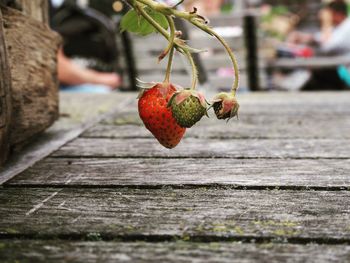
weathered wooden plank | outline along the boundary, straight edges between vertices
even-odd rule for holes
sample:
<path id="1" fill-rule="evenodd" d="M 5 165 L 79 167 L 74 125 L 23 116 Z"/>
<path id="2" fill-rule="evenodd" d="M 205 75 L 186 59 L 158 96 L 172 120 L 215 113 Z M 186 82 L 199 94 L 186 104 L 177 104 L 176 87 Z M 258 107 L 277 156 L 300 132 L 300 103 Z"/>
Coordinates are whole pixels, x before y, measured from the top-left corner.
<path id="1" fill-rule="evenodd" d="M 324 112 L 338 110 L 347 110 L 346 101 L 350 99 L 350 95 L 349 92 L 303 92 L 299 93 L 273 92 L 257 92 L 259 93 L 247 94 L 242 94 L 238 95 L 241 100 L 241 102 L 252 106 L 254 105 L 258 106 L 262 105 L 269 106 L 286 106 L 293 107 L 298 111 L 298 107 L 302 107 L 304 110 L 307 109 L 311 110 L 313 107 L 317 107 L 316 110 L 322 110 L 323 105 Z M 283 112 L 283 108 L 279 109 Z"/>
<path id="2" fill-rule="evenodd" d="M 304 104 L 306 106 L 313 106 L 322 105 L 326 108 L 331 107 L 327 110 L 331 110 L 334 108 L 341 107 L 346 108 L 344 104 L 350 99 L 350 94 L 346 91 L 341 91 L 339 92 L 303 92 L 299 93 L 295 92 L 288 93 L 284 92 L 260 92 L 244 94 L 240 94 L 238 95 L 242 103 L 252 105 L 285 105 L 296 106 Z"/>
<path id="3" fill-rule="evenodd" d="M 5 185 L 18 186 L 32 185 L 79 186 L 141 186 L 152 187 L 175 186 L 195 186 L 215 185 L 258 188 L 281 188 L 298 189 L 302 188 L 317 189 L 350 189 L 350 160 L 334 160 L 330 159 L 324 160 L 258 160 L 214 159 L 86 159 L 73 159 L 49 158 L 39 162 L 7 183 Z"/>
<path id="4" fill-rule="evenodd" d="M 210 119 L 204 118 L 192 128 L 187 130 L 187 137 L 204 138 L 221 138 L 225 139 L 240 138 L 322 138 L 326 139 L 337 138 L 350 139 L 350 115 L 338 114 L 328 118 L 321 114 L 316 115 L 310 114 L 302 114 L 298 115 L 292 114 L 285 115 L 277 114 L 252 114 L 242 113 L 238 120 L 233 120 L 226 124 L 225 122 L 219 121 L 213 115 Z M 81 136 L 88 138 L 143 138 L 152 137 L 151 133 L 142 126 L 142 122 L 137 113 L 128 113 L 113 119 L 111 126 L 111 120 L 104 123 L 93 127 Z"/>
<path id="5" fill-rule="evenodd" d="M 228 139 L 235 138 L 320 138 L 325 139 L 338 138 L 349 139 L 350 121 L 350 115 L 348 103 L 341 100 L 341 95 L 337 97 L 330 96 L 330 100 L 326 104 L 321 101 L 327 101 L 327 98 L 315 95 L 316 99 L 300 93 L 300 102 L 295 101 L 294 96 L 283 101 L 283 97 L 277 98 L 271 93 L 271 102 L 267 101 L 265 96 L 261 94 L 261 101 L 256 101 L 260 96 L 255 97 L 251 93 L 249 97 L 242 95 L 241 102 L 241 108 L 239 120 L 232 120 L 227 125 L 224 121 L 219 121 L 210 113 L 210 118 L 204 118 L 195 126 L 191 129 L 187 129 L 187 137 L 208 138 L 224 138 Z M 97 125 L 85 133 L 83 137 L 126 138 L 144 138 L 151 137 L 150 133 L 143 127 L 135 127 L 135 125 L 141 126 L 142 124 L 137 112 L 137 99 L 127 110 L 101 122 L 104 125 Z M 251 101 L 246 99 L 251 97 Z"/>
<path id="6" fill-rule="evenodd" d="M 44 158 L 63 145 L 79 136 L 84 131 L 111 114 L 115 116 L 115 112 L 128 107 L 131 97 L 133 101 L 134 94 L 122 93 L 124 94 L 60 94 L 60 102 L 61 118 L 51 127 L 36 140 L 25 148 L 13 158 L 9 160 L 7 164 L 0 171 L 0 185 L 40 160 Z"/>
<path id="7" fill-rule="evenodd" d="M 323 115 L 324 121 L 333 119 L 342 118 L 347 119 L 350 114 L 350 109 L 349 105 L 350 97 L 350 92 L 344 92 L 334 93 L 336 92 L 308 93 L 277 93 L 260 93 L 238 94 L 238 98 L 240 105 L 240 119 L 247 117 L 250 118 L 250 114 L 260 115 L 263 118 L 273 118 L 277 115 L 292 115 L 297 119 L 314 117 L 320 119 Z M 135 118 L 137 111 L 137 100 L 135 95 L 134 105 L 133 103 L 124 112 L 120 112 L 113 118 L 117 120 L 126 116 Z M 202 89 L 201 91 L 206 94 L 207 100 L 210 101 L 214 95 L 212 88 L 211 86 L 207 89 Z M 107 123 L 114 123 L 112 119 L 111 122 L 104 122 Z"/>
<path id="8" fill-rule="evenodd" d="M 79 242 L 57 241 L 22 241 L 4 240 L 1 242 L 0 259 L 5 262 L 35 262 L 39 263 L 54 262 L 66 262 L 87 263 L 99 261 L 107 263 L 111 262 L 177 262 L 235 262 L 239 263 L 244 262 L 267 262 L 271 263 L 278 262 L 291 262 L 300 263 L 304 262 L 323 263 L 347 262 L 350 261 L 350 246 L 342 245 L 332 245 L 334 246 L 313 244 L 305 245 L 283 244 L 274 244 L 270 243 L 264 244 L 215 243 L 200 243 L 176 242 L 158 243 L 136 242 L 129 243 L 115 242 Z"/>
<path id="9" fill-rule="evenodd" d="M 239 116 L 239 120 L 243 118 L 250 119 L 255 117 L 256 118 L 260 117 L 262 120 L 266 118 L 280 118 L 282 117 L 300 119 L 304 118 L 309 119 L 314 116 L 317 119 L 325 121 L 335 118 L 341 118 L 347 121 L 348 117 L 347 114 L 350 114 L 350 110 L 347 104 L 338 103 L 340 105 L 325 105 L 315 104 L 307 105 L 306 103 L 292 104 L 263 104 L 264 103 L 249 104 L 242 102 L 240 107 Z M 138 123 L 135 119 L 138 113 L 137 104 L 137 100 L 135 99 L 134 103 L 127 109 L 118 113 L 118 115 L 113 116 L 102 123 L 107 124 L 119 124 L 119 120 L 124 119 L 130 119 L 130 124 Z M 217 122 L 212 110 L 209 110 L 209 116 L 214 116 L 209 119 L 214 121 L 212 122 Z M 225 124 L 224 120 L 219 122 L 220 123 Z M 203 120 L 207 120 L 205 117 Z M 234 119 L 232 122 L 236 122 Z"/>
<path id="10" fill-rule="evenodd" d="M 280 112 L 284 114 L 286 106 L 289 112 L 293 107 L 296 112 L 300 112 L 298 110 L 308 111 L 315 108 L 315 110 L 310 112 L 317 112 L 322 111 L 322 113 L 349 112 L 348 103 L 350 99 L 350 93 L 346 91 L 338 91 L 336 92 L 302 92 L 298 93 L 274 92 L 265 92 L 243 93 L 238 93 L 237 97 L 241 105 L 244 109 L 248 108 L 249 110 L 254 109 L 256 111 L 263 107 L 267 109 L 271 106 L 274 111 L 280 106 Z M 215 90 L 211 90 L 209 86 L 208 88 L 199 87 L 199 91 L 205 92 L 209 100 L 215 93 Z M 135 106 L 137 101 L 137 94 L 135 94 Z"/>
<path id="11" fill-rule="evenodd" d="M 64 146 L 52 155 L 58 157 L 66 156 L 75 157 L 143 157 L 164 158 L 169 157 L 192 158 L 350 158 L 350 147 L 349 140 L 339 139 L 297 139 L 293 140 L 289 139 L 250 139 L 214 140 L 191 138 L 185 138 L 177 148 L 170 150 L 164 148 L 154 139 L 116 139 L 96 138 L 92 139 L 86 138 L 79 138 L 74 141 Z"/>
<path id="12" fill-rule="evenodd" d="M 349 221 L 350 207 L 350 191 L 285 191 L 223 190 L 212 188 L 182 189 L 81 189 L 3 188 L 0 193 L 0 235 L 4 236 L 51 237 L 82 238 L 92 236 L 104 238 L 167 240 L 174 238 L 182 238 L 186 240 L 208 241 L 215 240 L 286 240 L 290 239 L 294 242 L 343 243 L 350 241 Z"/>

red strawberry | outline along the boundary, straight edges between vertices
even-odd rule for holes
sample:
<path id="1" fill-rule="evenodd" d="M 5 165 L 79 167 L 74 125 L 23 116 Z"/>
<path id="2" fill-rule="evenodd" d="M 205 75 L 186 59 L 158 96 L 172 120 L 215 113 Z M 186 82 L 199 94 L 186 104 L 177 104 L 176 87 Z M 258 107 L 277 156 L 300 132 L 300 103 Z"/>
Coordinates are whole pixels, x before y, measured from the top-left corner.
<path id="1" fill-rule="evenodd" d="M 143 122 L 146 127 L 163 146 L 170 149 L 175 147 L 181 140 L 186 130 L 186 129 L 179 126 L 173 116 L 171 109 L 167 107 L 168 102 L 172 96 L 176 91 L 176 88 L 172 85 L 163 83 L 159 83 L 144 92 L 139 99 L 138 105 L 139 115 Z"/>

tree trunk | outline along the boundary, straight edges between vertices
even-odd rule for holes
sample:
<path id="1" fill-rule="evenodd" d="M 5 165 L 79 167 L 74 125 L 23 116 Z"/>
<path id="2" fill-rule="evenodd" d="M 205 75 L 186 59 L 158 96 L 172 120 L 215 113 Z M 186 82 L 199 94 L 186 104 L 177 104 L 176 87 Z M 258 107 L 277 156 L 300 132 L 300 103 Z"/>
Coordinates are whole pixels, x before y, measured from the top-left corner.
<path id="1" fill-rule="evenodd" d="M 5 40 L 5 36 L 3 26 L 3 22 L 1 8 L 0 11 L 0 166 L 4 163 L 7 158 L 9 150 L 10 142 L 9 136 L 10 132 L 11 114 L 11 107 L 12 109 L 11 100 L 11 76 L 10 69 L 8 61 L 7 50 Z"/>
<path id="2" fill-rule="evenodd" d="M 22 8 L 22 12 L 6 7 L 0 7 L 2 13 L 0 33 L 0 51 L 1 57 L 0 74 L 1 78 L 0 83 L 0 94 L 1 98 L 7 98 L 6 107 L 6 120 L 4 121 L 6 129 L 0 129 L 0 147 L 2 147 L 0 161 L 5 159 L 8 145 L 16 149 L 28 142 L 30 138 L 34 137 L 47 128 L 58 118 L 58 91 L 57 68 L 57 51 L 61 41 L 59 36 L 55 33 L 46 25 L 47 20 L 46 11 L 42 9 L 47 7 L 43 3 L 47 1 L 40 0 L 26 1 L 18 1 L 18 6 Z M 10 135 L 7 134 L 10 126 Z M 1 94 L 8 94 L 6 97 Z"/>

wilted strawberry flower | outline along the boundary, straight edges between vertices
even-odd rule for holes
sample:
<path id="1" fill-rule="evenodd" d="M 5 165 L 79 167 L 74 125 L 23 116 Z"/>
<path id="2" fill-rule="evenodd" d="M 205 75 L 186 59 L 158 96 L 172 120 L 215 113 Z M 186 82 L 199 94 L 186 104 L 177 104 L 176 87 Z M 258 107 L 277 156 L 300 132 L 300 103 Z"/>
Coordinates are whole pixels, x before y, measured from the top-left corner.
<path id="1" fill-rule="evenodd" d="M 236 116 L 238 116 L 239 105 L 237 101 L 237 100 L 233 94 L 225 93 L 218 93 L 220 94 L 216 95 L 212 101 L 213 102 L 212 106 L 218 119 L 226 119 L 228 120 Z"/>

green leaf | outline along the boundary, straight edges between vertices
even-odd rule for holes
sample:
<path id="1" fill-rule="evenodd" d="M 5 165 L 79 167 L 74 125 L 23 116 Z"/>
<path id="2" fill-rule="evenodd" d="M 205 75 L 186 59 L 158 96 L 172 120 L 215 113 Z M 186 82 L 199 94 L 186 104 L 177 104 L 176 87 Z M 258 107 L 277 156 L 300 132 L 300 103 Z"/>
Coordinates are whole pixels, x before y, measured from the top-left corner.
<path id="1" fill-rule="evenodd" d="M 148 35 L 154 32 L 156 32 L 156 29 L 147 21 L 133 9 L 127 12 L 123 17 L 121 23 L 121 32 L 126 31 L 130 32 L 144 36 Z M 153 10 L 148 7 L 145 7 L 144 10 L 147 14 L 151 16 L 162 28 L 167 29 L 168 27 L 168 23 L 165 16 L 162 14 Z"/>
<path id="2" fill-rule="evenodd" d="M 151 9 L 148 7 L 146 7 L 145 10 L 162 28 L 167 29 L 168 29 L 168 22 L 165 16 L 161 13 L 157 12 L 152 9 Z"/>
<path id="3" fill-rule="evenodd" d="M 135 10 L 133 9 L 131 10 L 129 10 L 123 17 L 121 21 L 121 29 L 122 33 L 124 31 L 135 32 L 138 30 L 139 26 L 139 18 Z"/>

